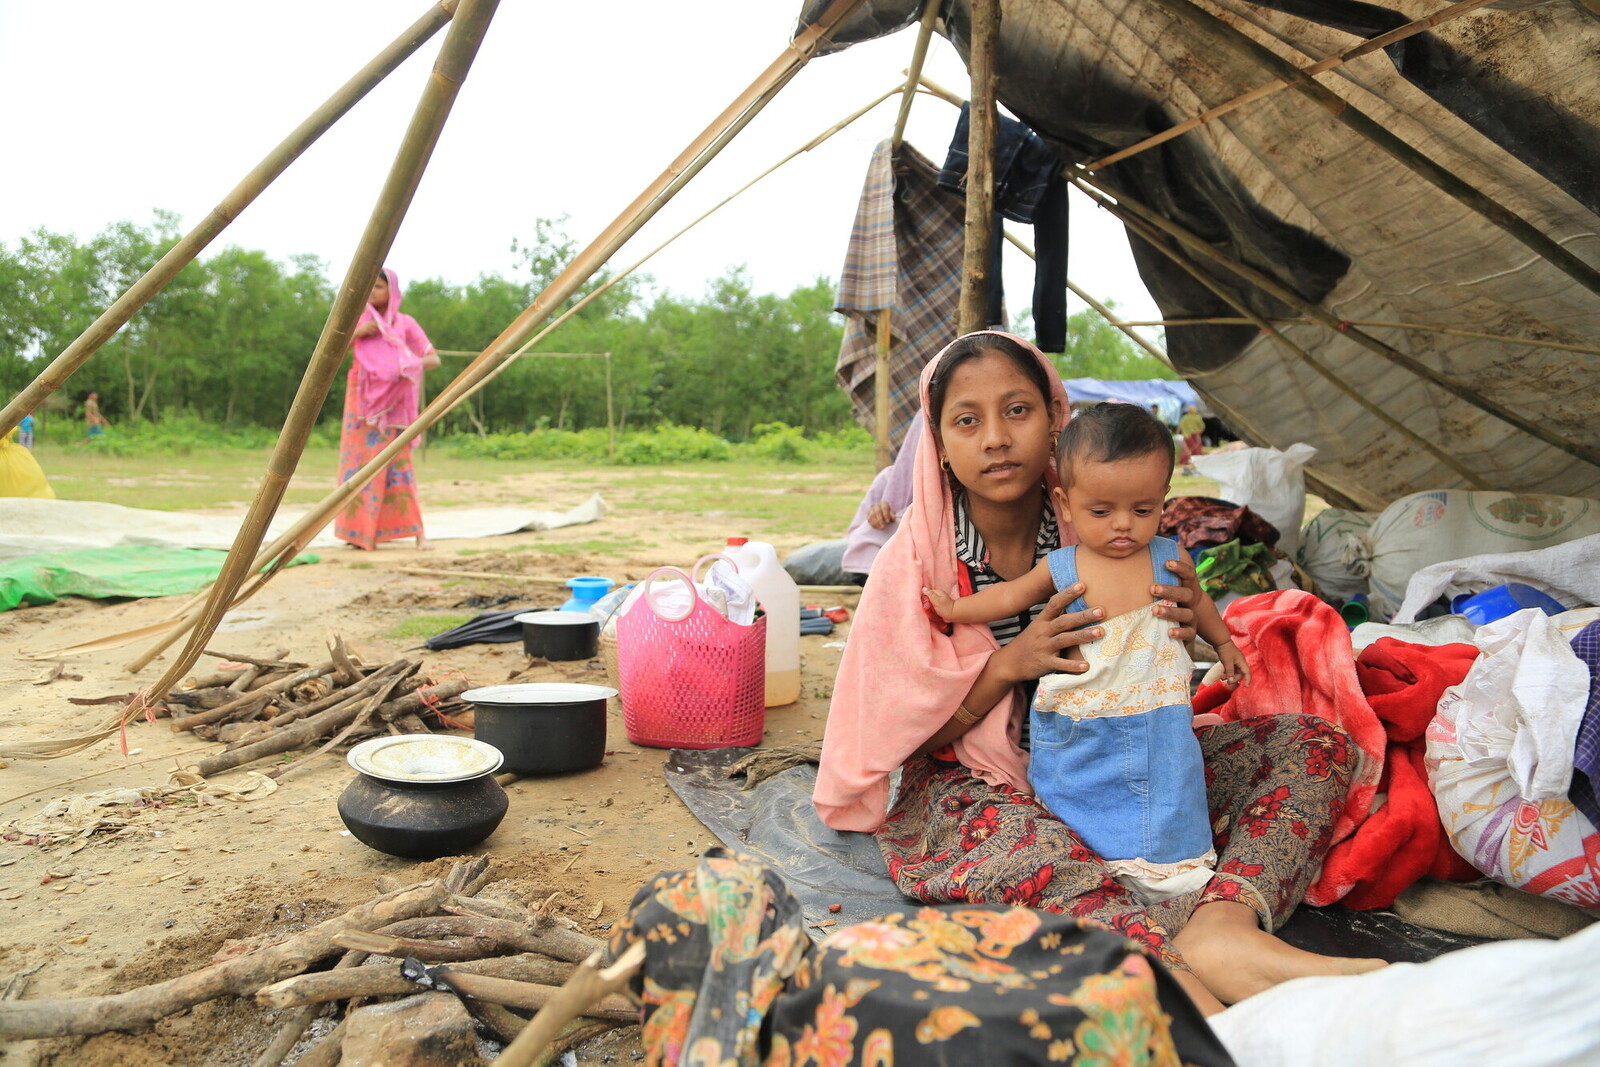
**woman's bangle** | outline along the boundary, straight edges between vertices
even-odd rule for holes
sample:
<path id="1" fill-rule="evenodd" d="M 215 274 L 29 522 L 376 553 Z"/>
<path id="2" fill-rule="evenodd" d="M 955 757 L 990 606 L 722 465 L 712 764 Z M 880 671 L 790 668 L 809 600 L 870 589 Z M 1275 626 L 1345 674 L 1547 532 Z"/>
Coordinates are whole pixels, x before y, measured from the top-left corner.
<path id="1" fill-rule="evenodd" d="M 953 718 L 958 722 L 967 726 L 972 726 L 978 723 L 985 716 L 969 711 L 963 703 L 954 711 Z"/>

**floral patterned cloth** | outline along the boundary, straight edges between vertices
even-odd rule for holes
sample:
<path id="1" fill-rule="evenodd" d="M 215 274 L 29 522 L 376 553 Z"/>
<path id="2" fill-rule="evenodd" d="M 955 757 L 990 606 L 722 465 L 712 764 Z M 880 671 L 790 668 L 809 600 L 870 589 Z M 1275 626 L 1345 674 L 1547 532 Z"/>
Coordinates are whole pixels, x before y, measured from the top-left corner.
<path id="1" fill-rule="evenodd" d="M 1199 728 L 1218 871 L 1204 888 L 1146 906 L 1113 876 L 1105 861 L 1029 793 L 988 785 L 954 762 L 925 757 L 908 761 L 891 815 L 876 834 L 895 883 L 908 897 L 931 903 L 1006 903 L 1093 920 L 1143 945 L 1170 967 L 1188 969 L 1170 943 L 1199 905 L 1218 900 L 1235 900 L 1255 910 L 1265 930 L 1277 930 L 1298 905 L 1330 844 L 1333 825 L 1342 809 L 1355 754 L 1345 734 L 1332 724 L 1315 716 L 1283 715 Z"/>
<path id="2" fill-rule="evenodd" d="M 648 954 L 634 988 L 645 1002 L 645 1064 L 731 1067 L 914 1063 L 1134 1065 L 1225 1067 L 1233 1062 L 1185 994 L 1141 944 L 1076 918 L 1002 905 L 945 906 L 871 920 L 836 931 L 808 956 L 799 907 L 776 876 L 753 861 L 711 849 L 696 870 L 660 875 L 636 896 L 633 908 L 612 936 L 613 954 L 642 937 Z"/>

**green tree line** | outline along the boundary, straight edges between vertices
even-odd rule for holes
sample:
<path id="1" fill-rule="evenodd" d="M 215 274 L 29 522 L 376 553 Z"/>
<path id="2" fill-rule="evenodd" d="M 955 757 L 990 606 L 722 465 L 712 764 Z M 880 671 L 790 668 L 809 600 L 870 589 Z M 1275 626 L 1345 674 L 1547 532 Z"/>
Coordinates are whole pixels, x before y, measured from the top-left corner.
<path id="1" fill-rule="evenodd" d="M 649 277 L 632 276 L 610 288 L 448 418 L 446 432 L 516 432 L 548 427 L 576 430 L 606 425 L 606 362 L 600 358 L 539 358 L 536 353 L 610 353 L 613 417 L 621 430 L 667 424 L 700 427 L 732 440 L 748 439 L 755 425 L 780 421 L 815 432 L 838 430 L 851 423 L 849 404 L 832 375 L 843 322 L 832 310 L 833 284 L 824 277 L 784 295 L 757 293 L 742 267 L 711 281 L 698 299 L 653 290 Z M 229 427 L 280 426 L 332 303 L 333 287 L 315 256 L 295 256 L 285 265 L 259 251 L 228 247 L 190 264 L 52 398 L 47 410 L 72 413 L 91 389 L 112 421 L 159 422 L 182 416 Z M 180 236 L 178 216 L 159 211 L 149 226 L 121 222 L 86 240 L 41 229 L 0 250 L 0 387 L 9 397 L 28 382 Z M 416 317 L 439 350 L 478 352 L 521 312 L 572 257 L 575 248 L 557 220 L 539 220 L 530 238 L 512 245 L 518 264 L 509 276 L 486 274 L 467 284 L 403 277 L 404 310 Z M 1065 374 L 1123 378 L 1159 376 L 1160 365 L 1086 311 L 1069 322 L 1071 351 L 1059 361 Z M 429 397 L 442 389 L 467 361 L 448 357 L 424 382 Z M 344 377 L 341 373 L 324 410 L 324 420 L 336 419 L 343 403 Z"/>

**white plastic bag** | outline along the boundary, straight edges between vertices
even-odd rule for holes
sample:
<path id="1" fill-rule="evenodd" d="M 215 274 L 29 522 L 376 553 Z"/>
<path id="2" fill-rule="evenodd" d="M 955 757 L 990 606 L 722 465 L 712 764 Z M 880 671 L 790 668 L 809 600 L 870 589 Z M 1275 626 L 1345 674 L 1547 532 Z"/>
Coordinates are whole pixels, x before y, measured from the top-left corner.
<path id="1" fill-rule="evenodd" d="M 1551 617 L 1536 609 L 1526 609 L 1479 628 L 1474 641 L 1483 652 L 1461 684 L 1445 690 L 1425 737 L 1429 785 L 1453 848 L 1476 868 L 1500 883 L 1589 908 L 1600 907 L 1600 870 L 1596 870 L 1597 831 L 1566 797 L 1573 772 L 1573 748 L 1588 698 L 1589 673 Z"/>
<path id="2" fill-rule="evenodd" d="M 1346 601 L 1356 594 L 1368 592 L 1368 580 L 1364 569 L 1359 572 L 1351 569 L 1350 562 L 1357 554 L 1353 549 L 1360 543 L 1355 539 L 1366 533 L 1379 513 L 1328 508 L 1306 523 L 1301 531 L 1297 557 L 1301 566 L 1327 596 Z"/>
<path id="3" fill-rule="evenodd" d="M 1247 507 L 1280 530 L 1280 539 L 1277 548 L 1291 559 L 1295 557 L 1305 505 L 1304 466 L 1318 451 L 1305 443 L 1296 443 L 1283 451 L 1267 448 L 1248 448 L 1197 456 L 1193 463 L 1202 475 L 1219 482 L 1218 497 Z"/>

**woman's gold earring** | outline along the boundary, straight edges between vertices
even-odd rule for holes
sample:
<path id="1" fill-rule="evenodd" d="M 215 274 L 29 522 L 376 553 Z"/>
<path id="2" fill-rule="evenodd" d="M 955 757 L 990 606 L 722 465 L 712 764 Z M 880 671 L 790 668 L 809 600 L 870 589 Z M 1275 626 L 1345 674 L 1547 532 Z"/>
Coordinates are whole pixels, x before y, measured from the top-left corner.
<path id="1" fill-rule="evenodd" d="M 1057 430 L 1058 431 L 1051 431 L 1051 449 L 1054 453 L 1058 448 L 1061 431 Z"/>
<path id="2" fill-rule="evenodd" d="M 951 471 L 950 463 L 947 458 L 941 456 L 940 463 L 941 469 L 948 475 Z"/>

